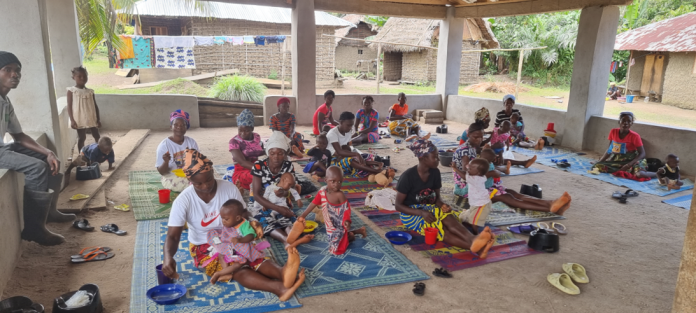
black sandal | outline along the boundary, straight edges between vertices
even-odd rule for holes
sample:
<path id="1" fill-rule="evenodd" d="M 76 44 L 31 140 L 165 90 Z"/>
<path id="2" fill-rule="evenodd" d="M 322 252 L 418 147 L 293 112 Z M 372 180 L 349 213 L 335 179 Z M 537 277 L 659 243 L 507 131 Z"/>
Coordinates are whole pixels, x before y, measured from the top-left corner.
<path id="1" fill-rule="evenodd" d="M 417 282 L 419 283 L 414 284 L 413 293 L 418 296 L 423 296 L 425 292 L 425 287 L 427 286 L 423 283 L 421 282 Z"/>
<path id="2" fill-rule="evenodd" d="M 123 236 L 127 234 L 127 232 L 122 230 L 119 230 L 118 226 L 115 224 L 108 224 L 100 227 L 103 232 L 113 233 L 120 236 Z"/>
<path id="3" fill-rule="evenodd" d="M 94 227 L 90 225 L 87 219 L 79 219 L 81 220 L 76 220 L 73 222 L 73 226 L 74 228 L 89 232 L 94 230 Z"/>
<path id="4" fill-rule="evenodd" d="M 432 272 L 435 276 L 443 278 L 452 278 L 453 276 L 453 275 L 443 268 L 437 268 Z"/>
<path id="5" fill-rule="evenodd" d="M 624 204 L 628 203 L 627 202 L 627 197 L 626 195 L 622 195 L 619 199 L 619 203 Z"/>

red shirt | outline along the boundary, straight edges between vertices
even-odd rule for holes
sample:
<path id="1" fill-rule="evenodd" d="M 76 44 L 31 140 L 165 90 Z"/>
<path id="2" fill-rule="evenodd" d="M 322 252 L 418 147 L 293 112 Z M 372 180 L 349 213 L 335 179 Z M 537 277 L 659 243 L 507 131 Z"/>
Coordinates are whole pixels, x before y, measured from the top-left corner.
<path id="1" fill-rule="evenodd" d="M 643 145 L 641 138 L 639 134 L 631 130 L 630 129 L 628 135 L 622 139 L 620 137 L 620 128 L 611 129 L 608 139 L 612 141 L 608 150 L 608 153 L 620 154 L 624 154 L 628 152 L 636 151 L 638 147 L 642 147 Z"/>
<path id="2" fill-rule="evenodd" d="M 319 126 L 317 122 L 317 119 L 319 112 L 323 113 L 326 117 L 332 112 L 332 108 L 326 106 L 326 103 L 324 103 L 316 110 L 313 116 L 313 132 L 316 136 L 320 134 Z"/>

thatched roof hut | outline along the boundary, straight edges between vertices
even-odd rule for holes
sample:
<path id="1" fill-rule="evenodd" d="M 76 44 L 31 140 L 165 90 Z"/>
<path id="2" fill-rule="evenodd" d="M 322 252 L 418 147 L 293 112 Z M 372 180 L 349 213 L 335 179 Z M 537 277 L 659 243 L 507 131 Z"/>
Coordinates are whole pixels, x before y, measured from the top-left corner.
<path id="1" fill-rule="evenodd" d="M 363 41 L 353 40 L 342 38 L 336 38 L 335 60 L 336 69 L 344 71 L 359 72 L 374 71 L 373 64 L 365 61 L 377 59 L 377 52 L 368 48 L 368 43 Z M 343 19 L 354 25 L 342 28 L 336 30 L 335 36 L 340 37 L 363 39 L 368 37 L 377 35 L 378 26 L 365 21 L 365 15 L 350 14 L 343 17 Z"/>

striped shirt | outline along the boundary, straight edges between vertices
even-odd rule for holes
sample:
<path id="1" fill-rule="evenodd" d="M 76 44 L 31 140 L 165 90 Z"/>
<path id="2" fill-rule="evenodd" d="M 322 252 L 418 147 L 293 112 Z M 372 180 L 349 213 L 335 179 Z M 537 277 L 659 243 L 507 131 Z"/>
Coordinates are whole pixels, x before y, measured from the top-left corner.
<path id="1" fill-rule="evenodd" d="M 496 114 L 495 127 L 499 127 L 502 122 L 505 121 L 510 121 L 512 113 L 518 113 L 519 115 L 519 121 L 523 121 L 522 115 L 518 109 L 512 109 L 512 111 L 510 115 L 506 114 L 505 110 L 502 110 Z"/>

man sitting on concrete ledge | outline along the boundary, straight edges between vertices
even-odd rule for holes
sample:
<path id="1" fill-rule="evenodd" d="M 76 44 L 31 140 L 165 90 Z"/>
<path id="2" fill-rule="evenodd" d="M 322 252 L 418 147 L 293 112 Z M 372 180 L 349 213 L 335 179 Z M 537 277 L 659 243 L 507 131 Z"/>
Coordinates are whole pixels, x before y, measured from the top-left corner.
<path id="1" fill-rule="evenodd" d="M 68 222 L 75 219 L 75 215 L 62 214 L 56 210 L 57 200 L 62 181 L 62 174 L 59 174 L 60 162 L 52 151 L 40 145 L 30 137 L 23 133 L 11 102 L 7 96 L 11 89 L 17 88 L 21 78 L 21 63 L 14 54 L 8 52 L 0 51 L 0 169 L 8 169 L 17 171 L 25 174 L 24 201 L 24 228 L 22 232 L 22 239 L 35 242 L 47 246 L 62 244 L 65 240 L 63 236 L 51 232 L 45 228 L 46 222 Z M 5 144 L 3 140 L 5 133 L 10 133 L 14 140 L 13 144 Z"/>

